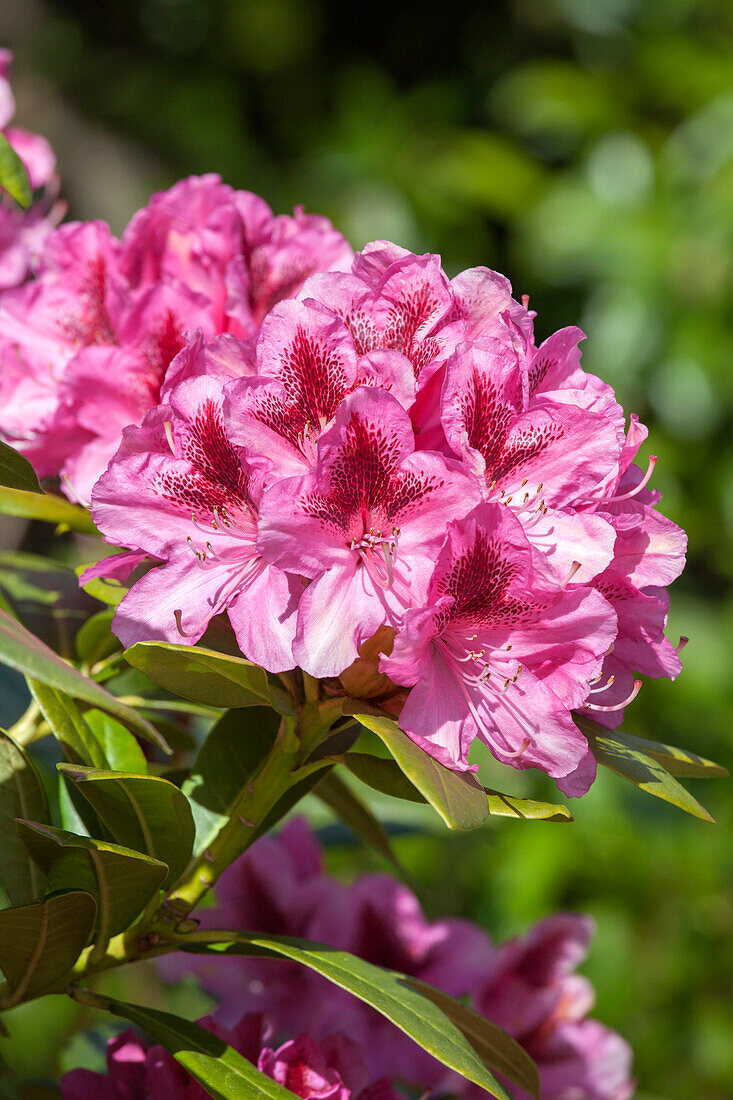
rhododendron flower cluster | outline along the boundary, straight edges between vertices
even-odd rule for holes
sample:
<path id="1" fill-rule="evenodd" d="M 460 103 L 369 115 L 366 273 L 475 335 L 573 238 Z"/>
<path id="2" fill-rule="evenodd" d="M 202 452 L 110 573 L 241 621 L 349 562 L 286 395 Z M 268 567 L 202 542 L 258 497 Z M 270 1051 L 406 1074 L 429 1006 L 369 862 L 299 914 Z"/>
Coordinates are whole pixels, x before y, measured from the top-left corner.
<path id="1" fill-rule="evenodd" d="M 269 1077 L 304 1100 L 399 1100 L 400 1095 L 386 1079 L 369 1084 L 364 1056 L 359 1047 L 340 1032 L 326 1037 L 318 1044 L 305 1033 L 274 1048 L 268 1045 L 272 1030 L 261 1016 L 252 1014 L 243 1016 L 232 1029 L 224 1029 L 208 1017 L 198 1023 L 225 1042 Z M 162 1046 L 149 1046 L 131 1029 L 110 1040 L 107 1047 L 107 1075 L 82 1069 L 70 1071 L 62 1077 L 60 1084 L 63 1100 L 152 1100 L 207 1100 L 210 1094 L 196 1082 Z"/>
<path id="2" fill-rule="evenodd" d="M 202 926 L 236 928 L 305 937 L 346 950 L 376 964 L 421 979 L 457 997 L 466 998 L 475 1009 L 523 1044 L 540 1071 L 542 1100 L 627 1100 L 632 1094 L 630 1047 L 621 1037 L 587 1016 L 595 1000 L 590 983 L 574 971 L 585 957 L 594 928 L 590 918 L 563 912 L 540 922 L 525 935 L 494 947 L 483 929 L 462 919 L 427 920 L 415 895 L 407 887 L 382 874 L 366 874 L 347 886 L 324 873 L 321 847 L 301 819 L 293 819 L 277 837 L 265 837 L 226 871 L 217 888 L 217 907 L 200 911 Z M 340 1027 L 363 1047 L 371 1077 L 385 1076 L 414 1087 L 431 1090 L 430 1096 L 452 1095 L 478 1100 L 483 1091 L 455 1077 L 380 1015 L 320 977 L 292 963 L 232 957 L 221 959 L 176 956 L 158 962 L 162 973 L 170 979 L 192 971 L 218 1002 L 216 1018 L 231 1026 L 243 1011 L 265 1014 L 279 1034 L 292 1034 L 306 1028 L 316 1038 Z M 528 1100 L 520 1088 L 511 1086 L 516 1100 Z"/>
<path id="3" fill-rule="evenodd" d="M 302 212 L 276 218 L 263 200 L 250 192 L 235 191 L 212 175 L 183 180 L 168 191 L 154 196 L 147 207 L 136 214 L 119 241 L 102 222 L 68 223 L 48 235 L 38 258 L 35 280 L 3 296 L 0 302 L 0 432 L 31 459 L 40 477 L 61 476 L 64 492 L 88 505 L 92 486 L 117 448 L 124 426 L 139 423 L 147 409 L 157 405 L 168 366 L 184 345 L 184 332 L 198 328 L 210 337 L 235 332 L 247 349 L 270 306 L 298 291 L 304 279 L 316 270 L 348 265 L 352 250 L 326 219 Z"/>
<path id="4" fill-rule="evenodd" d="M 470 769 L 469 748 L 477 737 L 505 764 L 544 769 L 568 795 L 581 796 L 595 778 L 595 761 L 572 713 L 585 710 L 612 726 L 641 686 L 636 674 L 675 677 L 680 656 L 664 635 L 667 587 L 684 565 L 685 534 L 657 510 L 658 494 L 634 460 L 646 431 L 632 416 L 629 427 L 610 387 L 580 368 L 580 329 L 564 329 L 536 346 L 533 314 L 515 299 L 505 278 L 482 267 L 448 280 L 436 255 L 416 256 L 388 242 L 374 242 L 354 257 L 350 272 L 323 272 L 306 279 L 296 297 L 238 314 L 238 331 L 212 337 L 210 317 L 162 369 L 178 343 L 171 343 L 148 380 L 147 403 L 160 402 L 123 432 L 121 445 L 93 490 L 93 518 L 108 541 L 129 551 L 126 557 L 104 561 L 97 572 L 120 576 L 145 558 L 154 564 L 119 605 L 113 628 L 124 644 L 154 639 L 195 644 L 214 616 L 227 612 L 243 655 L 275 674 L 299 667 L 338 694 L 371 637 L 382 631 L 380 670 L 395 687 L 401 728 L 418 744 L 450 769 Z M 88 408 L 87 424 L 112 423 L 101 407 L 108 389 L 93 388 L 81 360 L 124 354 L 120 348 L 94 346 L 79 352 L 65 371 L 65 393 L 83 376 L 83 394 L 67 407 Z M 207 304 L 219 299 L 191 257 L 198 254 L 185 234 L 173 260 L 153 269 Z M 122 242 L 120 268 L 140 282 L 147 268 L 130 260 L 130 248 L 144 239 L 170 241 L 169 224 L 153 202 Z M 131 330 L 149 343 L 155 325 L 142 324 L 139 302 Z M 149 295 L 172 294 L 171 284 L 154 282 Z M 101 232 L 88 227 L 68 230 L 69 235 Z M 135 422 L 142 403 L 124 414 Z"/>
<path id="5" fill-rule="evenodd" d="M 0 130 L 22 162 L 28 176 L 30 186 L 35 195 L 29 210 L 23 210 L 0 191 L 0 291 L 21 284 L 33 269 L 47 234 L 62 219 L 66 204 L 58 200 L 59 185 L 56 173 L 56 158 L 47 140 L 42 136 L 11 125 L 15 110 L 15 100 L 9 81 L 9 71 L 13 55 L 8 49 L 0 49 Z"/>

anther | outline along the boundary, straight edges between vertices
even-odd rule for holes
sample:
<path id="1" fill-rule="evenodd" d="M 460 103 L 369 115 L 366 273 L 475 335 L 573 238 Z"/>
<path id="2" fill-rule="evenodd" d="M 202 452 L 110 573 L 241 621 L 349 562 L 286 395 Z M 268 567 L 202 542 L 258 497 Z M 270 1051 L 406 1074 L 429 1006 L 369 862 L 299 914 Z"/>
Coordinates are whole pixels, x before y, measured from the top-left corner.
<path id="1" fill-rule="evenodd" d="M 679 641 L 675 649 L 678 656 L 688 643 L 690 639 L 686 636 L 681 636 Z"/>
<path id="2" fill-rule="evenodd" d="M 172 431 L 172 421 L 163 421 L 163 427 L 170 450 L 175 458 L 175 449 Z"/>

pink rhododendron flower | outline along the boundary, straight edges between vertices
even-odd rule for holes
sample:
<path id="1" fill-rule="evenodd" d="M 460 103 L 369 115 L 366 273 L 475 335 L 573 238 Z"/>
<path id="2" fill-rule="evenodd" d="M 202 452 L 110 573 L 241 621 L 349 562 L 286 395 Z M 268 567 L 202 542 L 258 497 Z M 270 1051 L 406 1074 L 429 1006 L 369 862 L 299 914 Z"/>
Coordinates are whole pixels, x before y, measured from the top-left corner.
<path id="1" fill-rule="evenodd" d="M 622 1038 L 596 1021 L 586 1018 L 594 1002 L 594 994 L 589 982 L 573 972 L 585 956 L 594 929 L 590 918 L 568 913 L 561 913 L 541 921 L 527 935 L 509 941 L 497 949 L 489 977 L 477 988 L 473 1006 L 521 1042 L 539 1067 L 542 1100 L 565 1100 L 568 1096 L 581 1100 L 628 1100 L 634 1090 L 631 1075 L 632 1051 Z M 469 1085 L 462 1093 L 468 1098 L 478 1100 L 480 1091 Z M 518 1100 L 529 1100 L 524 1091 L 513 1088 Z"/>
<path id="2" fill-rule="evenodd" d="M 475 480 L 457 465 L 431 452 L 414 452 L 414 435 L 407 413 L 391 394 L 361 387 L 345 399 L 331 430 L 320 438 L 315 466 L 304 478 L 281 480 L 266 491 L 261 504 L 258 544 L 265 558 L 312 580 L 300 601 L 297 632 L 293 651 L 296 662 L 314 676 L 335 676 L 356 659 L 359 644 L 373 635 L 395 607 L 419 598 L 427 584 L 431 559 L 442 541 L 446 522 L 457 512 L 465 511 L 479 497 Z"/>
<path id="3" fill-rule="evenodd" d="M 61 475 L 65 493 L 88 504 L 92 487 L 118 446 L 123 427 L 140 422 L 144 413 L 159 402 L 167 369 L 184 344 L 183 332 L 199 328 L 210 337 L 232 331 L 253 341 L 262 319 L 273 304 L 296 293 L 307 275 L 327 267 L 348 265 L 352 251 L 327 220 L 296 211 L 295 217 L 275 217 L 261 199 L 247 192 L 235 192 L 214 176 L 185 179 L 169 191 L 154 196 L 149 205 L 134 217 L 120 242 L 100 222 L 65 226 L 47 239 L 38 263 L 36 281 L 12 296 L 6 296 L 0 308 L 0 396 L 4 397 L 0 432 L 28 455 L 41 477 Z M 182 379 L 188 372 L 180 361 L 174 371 Z"/>
<path id="4" fill-rule="evenodd" d="M 37 261 L 45 238 L 50 231 L 63 217 L 66 205 L 58 200 L 58 179 L 56 175 L 56 158 L 48 142 L 44 137 L 10 125 L 15 112 L 15 101 L 8 78 L 12 57 L 11 51 L 0 48 L 0 130 L 23 162 L 31 188 L 36 194 L 29 210 L 24 210 L 0 190 L 0 291 L 24 283 Z"/>
<path id="5" fill-rule="evenodd" d="M 388 1080 L 382 1079 L 370 1084 L 363 1051 L 339 1031 L 317 1043 L 306 1033 L 275 1048 L 266 1045 L 272 1031 L 260 1015 L 244 1015 L 231 1031 L 224 1029 L 208 1017 L 198 1023 L 233 1048 L 266 1075 L 304 1100 L 399 1100 L 399 1095 Z M 60 1083 L 63 1100 L 153 1100 L 207 1100 L 209 1093 L 188 1074 L 162 1046 L 149 1046 L 131 1029 L 109 1040 L 107 1048 L 107 1074 L 81 1069 L 65 1073 Z"/>
<path id="6" fill-rule="evenodd" d="M 143 639 L 196 642 L 213 616 L 227 610 L 241 649 L 256 662 L 273 671 L 291 668 L 296 606 L 302 582 L 262 559 L 256 544 L 259 506 L 263 487 L 261 476 L 251 469 L 228 437 L 222 413 L 222 385 L 215 377 L 193 377 L 181 383 L 169 397 L 170 403 L 148 412 L 140 428 L 127 427 L 119 453 L 94 489 L 94 514 L 109 540 L 149 554 L 162 563 L 143 576 L 118 605 L 113 628 L 126 646 Z"/>
<path id="7" fill-rule="evenodd" d="M 616 635 L 616 618 L 610 606 L 597 592 L 583 588 L 569 590 L 548 588 L 535 567 L 533 551 L 519 521 L 501 504 L 483 504 L 465 519 L 451 524 L 432 576 L 425 606 L 406 611 L 391 654 L 379 664 L 397 683 L 414 685 L 400 716 L 401 727 L 419 744 L 449 767 L 466 770 L 468 749 L 475 736 L 484 741 L 499 760 L 520 768 L 539 766 L 558 779 L 560 788 L 570 794 L 584 794 L 594 774 L 587 743 L 573 722 L 569 711 L 581 705 Z"/>

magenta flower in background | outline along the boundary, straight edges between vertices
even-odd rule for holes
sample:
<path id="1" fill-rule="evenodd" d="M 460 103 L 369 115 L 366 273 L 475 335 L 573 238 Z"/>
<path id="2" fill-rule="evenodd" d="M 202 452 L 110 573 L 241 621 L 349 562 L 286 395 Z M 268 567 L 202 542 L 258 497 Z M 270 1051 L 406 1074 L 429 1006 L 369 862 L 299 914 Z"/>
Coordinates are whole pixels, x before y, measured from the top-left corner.
<path id="1" fill-rule="evenodd" d="M 260 1015 L 244 1015 L 231 1030 L 224 1029 L 208 1017 L 198 1023 L 228 1044 L 266 1075 L 304 1100 L 399 1100 L 400 1095 L 386 1078 L 370 1084 L 363 1051 L 341 1032 L 329 1035 L 318 1044 L 306 1033 L 275 1048 L 266 1045 L 273 1032 Z M 207 1100 L 209 1094 L 175 1060 L 162 1046 L 149 1046 L 131 1029 L 110 1040 L 107 1046 L 107 1074 L 81 1069 L 67 1072 L 60 1081 L 62 1100 L 179 1100 Z"/>
<path id="2" fill-rule="evenodd" d="M 412 890 L 383 874 L 366 874 L 347 885 L 326 874 L 321 847 L 302 819 L 294 818 L 275 836 L 264 837 L 225 871 L 215 890 L 217 906 L 198 913 L 203 927 L 241 929 L 304 937 L 344 949 L 370 962 L 421 979 L 457 997 L 467 998 L 473 1007 L 518 1040 L 539 1065 L 544 1100 L 627 1100 L 632 1095 L 630 1047 L 620 1036 L 588 1017 L 595 997 L 589 981 L 574 972 L 585 957 L 595 927 L 589 917 L 563 912 L 539 922 L 526 934 L 494 947 L 485 931 L 469 921 L 451 917 L 429 922 Z M 261 1013 L 272 1023 L 275 1037 L 307 1030 L 317 1041 L 338 1027 L 361 1045 L 371 1078 L 385 1076 L 416 1090 L 430 1089 L 430 1097 L 457 1096 L 477 1100 L 483 1092 L 450 1072 L 376 1012 L 320 977 L 293 963 L 237 957 L 215 958 L 183 954 L 157 960 L 156 965 L 167 981 L 192 973 L 218 1002 L 215 1018 L 230 1027 L 244 1012 Z M 528 1098 L 512 1085 L 518 1100 Z"/>
<path id="3" fill-rule="evenodd" d="M 56 173 L 56 158 L 47 140 L 43 137 L 10 124 L 15 112 L 15 101 L 8 77 L 13 55 L 8 49 L 0 49 L 0 130 L 23 162 L 34 198 L 29 210 L 23 210 L 0 191 L 0 291 L 19 285 L 29 276 L 39 257 L 45 237 L 62 218 L 66 208 L 64 203 L 58 200 L 59 183 Z"/>

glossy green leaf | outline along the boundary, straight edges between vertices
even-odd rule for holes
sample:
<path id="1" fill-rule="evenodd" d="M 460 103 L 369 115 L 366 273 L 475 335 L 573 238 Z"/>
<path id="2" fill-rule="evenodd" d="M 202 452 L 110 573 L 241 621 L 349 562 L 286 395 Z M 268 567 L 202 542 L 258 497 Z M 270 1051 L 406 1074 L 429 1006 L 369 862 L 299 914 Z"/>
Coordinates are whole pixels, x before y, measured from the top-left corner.
<path id="1" fill-rule="evenodd" d="M 32 493 L 42 493 L 41 487 L 32 465 L 24 456 L 0 439 L 0 485 L 7 487 Z"/>
<path id="2" fill-rule="evenodd" d="M 127 848 L 31 821 L 18 821 L 18 832 L 30 855 L 47 876 L 50 891 L 81 889 L 93 896 L 97 904 L 96 937 L 105 943 L 113 936 L 129 927 L 159 889 L 168 872 L 165 864 Z"/>
<path id="3" fill-rule="evenodd" d="M 22 208 L 27 209 L 31 206 L 32 194 L 30 183 L 23 162 L 3 133 L 0 131 L 0 188 L 8 193 Z"/>
<path id="4" fill-rule="evenodd" d="M 376 734 L 384 743 L 403 772 L 439 814 L 451 829 L 472 829 L 482 824 L 489 817 L 489 808 L 484 790 L 470 773 L 452 771 L 436 761 L 420 748 L 391 719 L 364 714 L 353 715 L 359 723 Z"/>
<path id="5" fill-rule="evenodd" d="M 669 774 L 679 778 L 707 778 L 728 777 L 728 771 L 725 767 L 704 758 L 688 750 L 667 744 L 649 740 L 615 729 L 611 732 L 614 740 L 633 749 L 639 750 L 662 764 Z M 595 736 L 609 735 L 609 731 L 587 718 L 576 718 L 577 723 L 586 735 Z"/>
<path id="6" fill-rule="evenodd" d="M 95 921 L 96 905 L 93 897 L 86 892 L 77 890 L 53 896 L 41 902 L 0 911 L 0 966 L 8 982 L 10 995 L 5 1003 L 15 1003 L 26 997 L 49 988 L 70 973 L 79 955 L 89 941 Z"/>
<path id="7" fill-rule="evenodd" d="M 37 866 L 31 861 L 17 833 L 14 819 L 30 817 L 45 822 L 50 819 L 45 791 L 35 767 L 26 752 L 4 730 L 0 730 L 0 881 L 12 905 L 23 905 L 37 899 L 43 892 L 43 877 Z"/>
<path id="8" fill-rule="evenodd" d="M 202 747 L 192 768 L 190 778 L 183 784 L 183 790 L 190 802 L 196 827 L 196 839 L 194 853 L 198 854 L 207 848 L 230 819 L 238 800 L 272 750 L 279 726 L 279 717 L 268 707 L 237 708 L 226 712 L 212 729 Z"/>
<path id="9" fill-rule="evenodd" d="M 315 795 L 337 815 L 356 835 L 388 861 L 402 874 L 402 868 L 393 851 L 387 832 L 368 807 L 335 772 L 331 771 L 318 784 L 315 789 Z"/>
<path id="10" fill-rule="evenodd" d="M 110 610 L 102 610 L 93 615 L 85 621 L 76 635 L 75 644 L 76 653 L 79 660 L 92 664 L 105 658 L 121 648 L 120 644 L 111 631 L 111 624 L 114 612 Z"/>
<path id="11" fill-rule="evenodd" d="M 160 777 L 105 771 L 60 764 L 59 771 L 75 783 L 77 788 L 90 804 L 118 844 L 138 852 L 142 852 L 168 865 L 170 872 L 167 884 L 175 882 L 189 862 L 193 849 L 195 827 L 190 804 L 180 789 Z"/>
<path id="12" fill-rule="evenodd" d="M 489 789 L 484 788 L 488 801 L 490 815 L 529 820 L 540 820 L 560 822 L 571 822 L 575 819 L 567 807 L 561 804 L 547 803 L 506 794 Z"/>
<path id="13" fill-rule="evenodd" d="M 28 683 L 31 692 L 54 735 L 62 746 L 67 757 L 74 762 L 100 768 L 107 768 L 107 762 L 103 749 L 89 728 L 74 701 L 70 696 L 43 683 L 29 678 Z"/>
<path id="14" fill-rule="evenodd" d="M 463 1034 L 484 1062 L 535 1097 L 540 1096 L 540 1079 L 537 1067 L 522 1045 L 496 1025 L 452 997 L 419 979 L 409 977 L 405 980 L 416 990 L 431 1001 L 447 1015 Z"/>
<path id="15" fill-rule="evenodd" d="M 242 658 L 238 658 L 202 648 L 157 642 L 138 642 L 124 653 L 129 664 L 143 673 L 152 681 L 170 691 L 192 701 L 224 709 L 254 706 L 273 706 L 281 713 L 288 713 L 292 709 L 286 692 L 271 684 L 264 669 Z"/>
<path id="16" fill-rule="evenodd" d="M 437 1004 L 410 986 L 409 979 L 399 973 L 376 966 L 336 948 L 291 937 L 246 932 L 201 931 L 190 934 L 181 944 L 183 948 L 205 953 L 244 954 L 262 954 L 287 958 L 304 965 L 355 996 L 378 1011 L 442 1063 L 502 1100 L 511 1100 L 508 1093 L 489 1070 L 461 1031 Z"/>
<path id="17" fill-rule="evenodd" d="M 114 715 L 129 725 L 145 738 L 167 748 L 163 739 L 156 729 L 132 708 L 122 703 L 102 687 L 81 674 L 77 669 L 67 663 L 8 614 L 0 609 L 0 661 L 31 678 Z"/>
<path id="18" fill-rule="evenodd" d="M 708 811 L 661 765 L 658 760 L 636 748 L 624 743 L 616 737 L 616 731 L 609 731 L 576 718 L 576 722 L 588 738 L 589 745 L 598 762 L 647 792 L 676 806 L 686 812 L 702 820 L 715 823 Z"/>
<path id="19" fill-rule="evenodd" d="M 169 1013 L 123 1002 L 82 989 L 74 989 L 71 995 L 80 1003 L 109 1011 L 128 1020 L 148 1034 L 153 1041 L 168 1050 L 182 1067 L 203 1086 L 208 1094 L 218 1100 L 292 1100 L 294 1094 L 262 1073 L 251 1063 L 204 1028 Z"/>
<path id="20" fill-rule="evenodd" d="M 55 560 L 18 551 L 0 552 L 0 587 L 15 618 L 32 634 L 48 645 L 60 656 L 67 659 L 75 655 L 74 638 L 80 627 L 95 610 L 94 601 L 84 592 L 79 589 L 77 577 L 72 569 Z"/>
<path id="21" fill-rule="evenodd" d="M 85 711 L 84 719 L 93 736 L 101 748 L 106 762 L 104 766 L 109 770 L 126 772 L 145 775 L 148 770 L 147 760 L 138 742 L 125 726 L 104 712 L 96 709 Z"/>
<path id="22" fill-rule="evenodd" d="M 59 496 L 44 493 L 32 492 L 0 486 L 0 514 L 4 514 L 45 521 L 87 534 L 99 535 L 88 511 Z"/>

